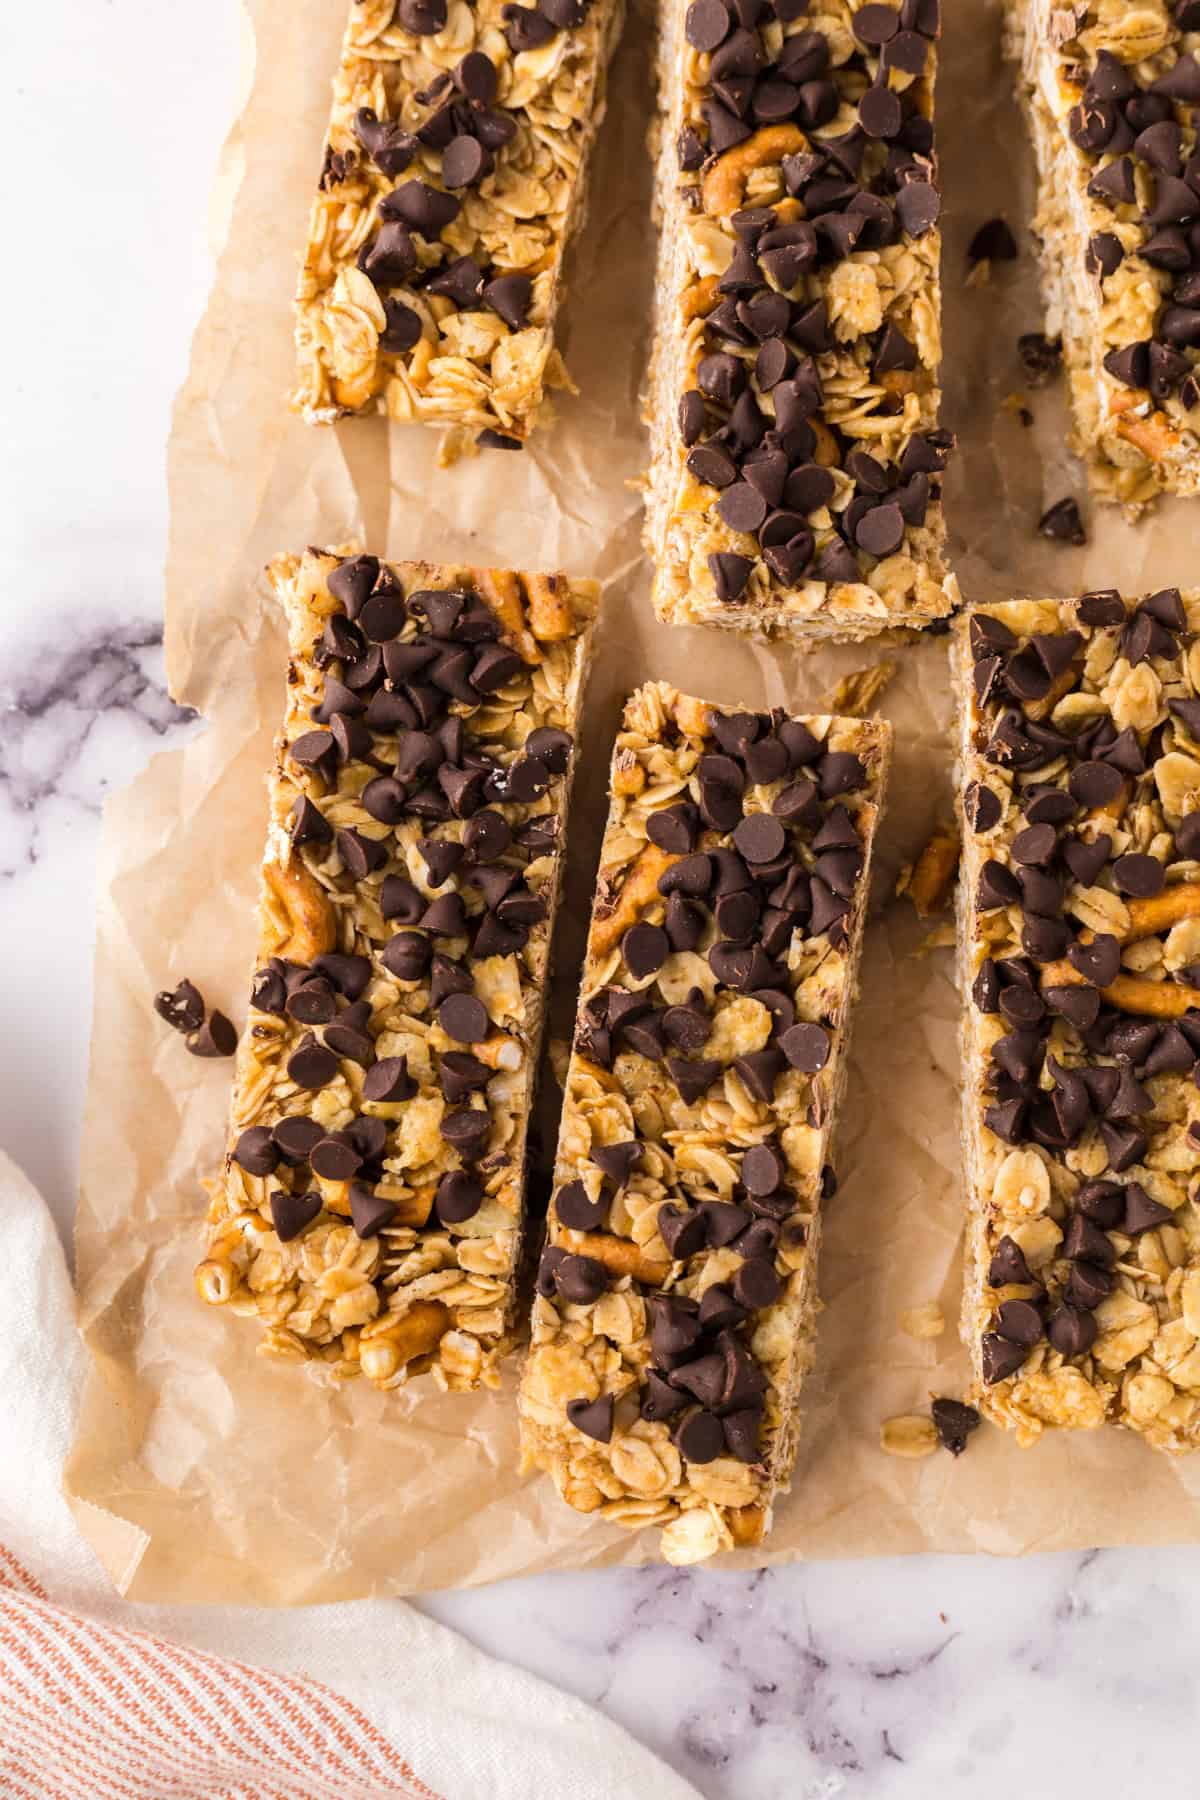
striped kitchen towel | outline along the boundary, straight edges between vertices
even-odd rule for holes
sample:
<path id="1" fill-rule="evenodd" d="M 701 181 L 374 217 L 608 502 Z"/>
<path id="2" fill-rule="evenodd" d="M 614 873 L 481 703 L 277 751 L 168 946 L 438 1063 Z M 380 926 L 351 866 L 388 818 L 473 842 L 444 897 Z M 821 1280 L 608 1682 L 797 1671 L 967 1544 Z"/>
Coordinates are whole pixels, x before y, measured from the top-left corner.
<path id="1" fill-rule="evenodd" d="M 551 1800 L 698 1800 L 695 1790 L 595 1710 L 508 1665 L 493 1660 L 403 1602 L 384 1600 L 296 1609 L 136 1607 L 121 1601 L 80 1533 L 60 1490 L 84 1363 L 62 1249 L 41 1198 L 0 1152 L 0 1264 L 8 1274 L 4 1328 L 0 1338 L 0 1800 Z"/>

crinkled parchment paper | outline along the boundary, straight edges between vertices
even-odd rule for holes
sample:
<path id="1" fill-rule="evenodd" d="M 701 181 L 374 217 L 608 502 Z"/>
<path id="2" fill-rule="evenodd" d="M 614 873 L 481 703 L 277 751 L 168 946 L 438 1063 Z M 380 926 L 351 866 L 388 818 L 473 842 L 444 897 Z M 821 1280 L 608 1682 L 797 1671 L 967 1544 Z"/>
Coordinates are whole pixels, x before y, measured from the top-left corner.
<path id="1" fill-rule="evenodd" d="M 501 1393 L 442 1397 L 428 1380 L 386 1397 L 363 1383 L 333 1391 L 255 1355 L 256 1327 L 197 1301 L 191 1283 L 204 1201 L 197 1181 L 220 1157 L 231 1065 L 193 1060 L 150 1011 L 151 993 L 186 973 L 235 1018 L 244 1018 L 270 748 L 283 700 L 284 640 L 257 577 L 272 552 L 357 537 L 392 556 L 460 557 L 600 575 L 607 584 L 599 661 L 590 691 L 566 907 L 557 945 L 557 1033 L 567 1035 L 603 812 L 608 747 L 627 688 L 653 674 L 721 702 L 818 706 L 840 675 L 886 654 L 899 663 L 882 705 L 897 727 L 897 761 L 882 848 L 820 1284 L 826 1301 L 793 1490 L 766 1550 L 729 1560 L 758 1562 L 934 1549 L 999 1551 L 1185 1539 L 1200 1534 L 1200 1478 L 1117 1432 L 1051 1439 L 1027 1453 L 985 1428 L 960 1460 L 894 1461 L 878 1449 L 879 1421 L 963 1389 L 967 1365 L 955 1339 L 959 1253 L 955 999 L 949 951 L 921 952 L 927 929 L 892 891 L 897 873 L 949 809 L 949 706 L 945 639 L 796 655 L 654 624 L 639 538 L 643 436 L 636 397 L 648 340 L 650 30 L 634 17 L 616 61 L 586 231 L 574 254 L 564 351 L 581 391 L 529 450 L 437 469 L 435 434 L 366 420 L 314 432 L 283 409 L 291 372 L 289 294 L 322 141 L 342 0 L 249 0 L 257 49 L 251 93 L 226 155 L 216 206 L 224 254 L 171 434 L 167 639 L 173 692 L 204 714 L 208 727 L 186 750 L 162 756 L 108 808 L 78 1262 L 83 1327 L 95 1362 L 68 1479 L 79 1517 L 121 1587 L 146 1600 L 294 1603 L 489 1581 L 523 1572 L 644 1559 L 654 1546 L 560 1505 L 547 1480 L 519 1481 L 512 1372 Z M 1047 503 L 1083 488 L 1063 449 L 1061 394 L 1033 394 L 1033 429 L 1001 404 L 1022 383 L 1014 339 L 1040 323 L 1028 233 L 1031 175 L 989 0 L 950 0 L 940 101 L 946 216 L 946 420 L 961 436 L 947 500 L 957 566 L 968 599 L 1193 580 L 1194 515 L 1177 507 L 1136 528 L 1106 515 L 1083 552 L 1038 540 L 1034 524 Z M 979 222 L 1002 211 L 1018 231 L 1022 256 L 967 288 L 966 244 Z M 919 1344 L 898 1331 L 900 1311 L 934 1298 L 952 1323 L 941 1339 Z"/>

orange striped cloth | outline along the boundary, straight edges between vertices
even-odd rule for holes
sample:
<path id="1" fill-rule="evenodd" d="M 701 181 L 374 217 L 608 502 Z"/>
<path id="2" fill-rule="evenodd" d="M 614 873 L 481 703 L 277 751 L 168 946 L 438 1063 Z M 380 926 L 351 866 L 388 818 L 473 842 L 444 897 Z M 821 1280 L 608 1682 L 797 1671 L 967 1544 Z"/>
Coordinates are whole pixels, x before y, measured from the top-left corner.
<path id="1" fill-rule="evenodd" d="M 441 1800 L 352 1702 L 321 1684 L 196 1651 L 148 1633 L 99 1624 L 53 1604 L 35 1578 L 0 1546 L 0 1713 L 5 1725 L 0 1750 L 0 1792 L 9 1800 L 222 1800 L 368 1800 L 391 1795 L 403 1800 Z"/>
<path id="2" fill-rule="evenodd" d="M 61 1489 L 61 1470 L 71 1438 L 84 1361 L 62 1249 L 41 1198 L 0 1152 L 0 1265 L 8 1275 L 0 1362 L 0 1800 L 551 1800 L 699 1800 L 694 1789 L 595 1710 L 510 1665 L 492 1659 L 408 1605 L 392 1599 L 293 1609 L 135 1607 L 119 1599 L 76 1525 Z"/>

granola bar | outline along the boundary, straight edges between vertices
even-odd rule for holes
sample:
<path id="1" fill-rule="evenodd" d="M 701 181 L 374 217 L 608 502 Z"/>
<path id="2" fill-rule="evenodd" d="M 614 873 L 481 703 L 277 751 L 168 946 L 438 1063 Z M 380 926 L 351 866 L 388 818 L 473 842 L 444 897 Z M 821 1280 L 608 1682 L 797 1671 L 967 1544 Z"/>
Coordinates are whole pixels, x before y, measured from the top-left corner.
<path id="1" fill-rule="evenodd" d="M 656 176 L 660 231 L 646 536 L 656 562 L 655 605 L 664 619 L 795 638 L 863 638 L 890 626 L 924 626 L 950 612 L 958 591 L 944 564 L 941 476 L 953 439 L 938 427 L 940 343 L 939 210 L 932 116 L 939 0 L 855 6 L 848 0 L 756 0 L 736 8 L 722 0 L 663 0 L 660 47 L 661 138 Z"/>
<path id="2" fill-rule="evenodd" d="M 813 1358 L 820 1205 L 834 1190 L 830 1143 L 846 1066 L 846 1040 L 863 929 L 872 845 L 890 750 L 890 726 L 875 720 L 719 711 L 662 683 L 648 683 L 629 699 L 613 756 L 611 797 L 558 1147 L 555 1188 L 520 1399 L 525 1461 L 549 1472 L 567 1503 L 634 1529 L 660 1524 L 666 1560 L 685 1564 L 763 1537 L 796 1455 L 798 1387 Z"/>
<path id="3" fill-rule="evenodd" d="M 298 381 L 291 403 L 311 423 L 367 412 L 459 428 L 458 436 L 519 449 L 538 416 L 546 388 L 571 385 L 553 343 L 566 243 L 583 216 L 587 161 L 604 109 L 605 65 L 621 24 L 622 0 L 538 0 L 534 6 L 487 0 L 353 0 L 335 83 L 332 114 L 295 302 Z"/>
<path id="4" fill-rule="evenodd" d="M 265 1355 L 318 1362 L 337 1378 L 361 1372 L 385 1389 L 429 1368 L 443 1389 L 493 1386 L 510 1337 L 521 1234 L 525 1152 L 577 711 L 597 593 L 594 583 L 490 569 L 383 562 L 371 555 L 312 550 L 274 560 L 268 575 L 287 616 L 290 645 L 287 709 L 270 785 L 270 820 L 260 900 L 258 965 L 237 1060 L 227 1155 L 209 1207 L 206 1257 L 195 1276 L 201 1298 L 259 1318 Z"/>
<path id="5" fill-rule="evenodd" d="M 1073 418 L 1073 448 L 1085 459 L 1090 486 L 1098 497 L 1140 507 L 1162 493 L 1200 493 L 1200 158 L 1195 109 L 1200 97 L 1200 8 L 1195 1 L 1107 0 L 1063 5 L 1060 0 L 1008 0 L 1009 52 L 1020 64 L 1018 83 L 1037 155 L 1040 185 L 1037 218 L 1048 333 L 1061 335 Z"/>
<path id="6" fill-rule="evenodd" d="M 1165 1451 L 1184 1451 L 1200 1443 L 1200 682 L 1200 593 L 1171 589 L 1128 602 L 1110 590 L 1071 601 L 1021 601 L 974 609 L 956 637 L 962 723 L 963 878 L 960 895 L 965 1153 L 969 1234 L 963 1323 L 984 1412 L 1029 1444 L 1047 1427 L 1128 1426 Z"/>

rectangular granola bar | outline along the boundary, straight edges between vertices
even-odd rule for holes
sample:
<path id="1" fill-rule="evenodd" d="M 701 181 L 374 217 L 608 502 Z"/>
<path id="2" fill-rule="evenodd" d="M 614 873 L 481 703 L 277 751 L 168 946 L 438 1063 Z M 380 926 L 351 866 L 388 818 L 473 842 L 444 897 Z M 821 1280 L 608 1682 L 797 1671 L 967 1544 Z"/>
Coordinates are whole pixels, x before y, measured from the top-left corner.
<path id="1" fill-rule="evenodd" d="M 1061 337 L 1073 418 L 1072 446 L 1085 461 L 1090 487 L 1101 498 L 1141 507 L 1161 493 L 1200 493 L 1200 161 L 1195 108 L 1200 101 L 1200 9 L 1194 0 L 1142 0 L 1137 6 L 1052 0 L 1008 0 L 1009 53 L 1019 63 L 1018 90 L 1028 118 L 1039 169 L 1038 233 L 1048 334 Z"/>
<path id="2" fill-rule="evenodd" d="M 547 388 L 571 385 L 553 343 L 566 245 L 584 212 L 587 161 L 603 112 L 607 60 L 621 26 L 622 0 L 542 0 L 530 5 L 480 0 L 353 0 L 347 25 L 318 191 L 312 209 L 296 300 L 298 382 L 291 403 L 312 424 L 370 411 L 459 429 L 459 437 L 520 447 L 535 422 Z"/>
<path id="3" fill-rule="evenodd" d="M 969 1224 L 963 1324 L 985 1413 L 1029 1444 L 1048 1426 L 1091 1427 L 1118 1421 L 1167 1451 L 1184 1451 L 1200 1442 L 1200 644 L 1200 591 L 1165 590 L 1132 602 L 1102 591 L 1071 601 L 1022 601 L 973 609 L 956 636 L 962 731 L 960 772 L 964 843 L 960 900 L 965 1156 Z"/>
<path id="4" fill-rule="evenodd" d="M 647 502 L 647 539 L 656 562 L 655 605 L 664 619 L 795 638 L 863 638 L 890 626 L 925 626 L 950 612 L 958 591 L 944 563 L 941 476 L 953 439 L 938 427 L 940 343 L 939 210 L 932 115 L 940 0 L 854 6 L 847 0 L 753 0 L 749 7 L 718 0 L 662 0 L 657 201 L 661 223 L 651 395 L 652 462 Z"/>
<path id="5" fill-rule="evenodd" d="M 385 1389 L 429 1368 L 444 1389 L 493 1386 L 510 1338 L 521 1233 L 526 1135 L 538 1049 L 575 727 L 597 593 L 593 582 L 312 550 L 273 561 L 269 579 L 287 614 L 290 645 L 287 708 L 270 785 L 270 821 L 261 892 L 257 966 L 236 1068 L 227 1156 L 209 1208 L 207 1256 L 196 1272 L 201 1298 L 259 1318 L 266 1355 L 320 1361 L 338 1378 L 361 1372 Z"/>
<path id="6" fill-rule="evenodd" d="M 720 711 L 661 683 L 648 683 L 630 697 L 614 751 L 611 796 L 559 1139 L 554 1193 L 520 1401 L 525 1461 L 550 1473 L 566 1502 L 634 1529 L 661 1524 L 664 1557 L 679 1564 L 762 1539 L 795 1458 L 799 1383 L 813 1360 L 820 1205 L 834 1190 L 830 1144 L 842 1087 L 875 830 L 890 752 L 890 727 L 882 721 Z"/>

